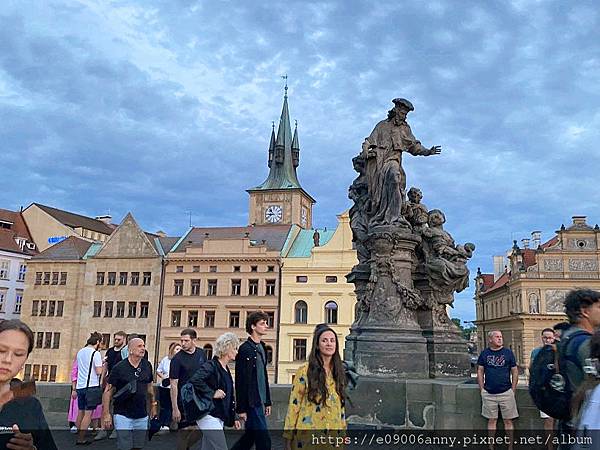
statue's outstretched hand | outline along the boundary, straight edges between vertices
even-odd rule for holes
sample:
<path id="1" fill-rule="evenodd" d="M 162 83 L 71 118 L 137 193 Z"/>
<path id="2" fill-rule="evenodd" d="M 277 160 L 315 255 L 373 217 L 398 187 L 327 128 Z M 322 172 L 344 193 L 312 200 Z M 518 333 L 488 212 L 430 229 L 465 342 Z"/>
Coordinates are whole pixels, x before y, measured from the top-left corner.
<path id="1" fill-rule="evenodd" d="M 441 153 L 441 146 L 432 146 L 430 149 L 430 155 L 437 155 Z"/>

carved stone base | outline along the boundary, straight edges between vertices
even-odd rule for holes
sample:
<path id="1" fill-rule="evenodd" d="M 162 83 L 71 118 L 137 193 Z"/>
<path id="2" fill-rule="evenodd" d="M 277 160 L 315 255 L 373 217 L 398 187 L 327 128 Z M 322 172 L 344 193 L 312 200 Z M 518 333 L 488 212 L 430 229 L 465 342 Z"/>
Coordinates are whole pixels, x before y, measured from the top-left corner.
<path id="1" fill-rule="evenodd" d="M 372 327 L 361 327 L 360 331 L 354 330 L 346 339 L 344 360 L 353 361 L 358 374 L 365 376 L 375 376 L 385 378 L 429 378 L 429 365 L 427 349 L 427 341 L 419 330 L 403 330 L 385 327 L 378 328 Z"/>
<path id="2" fill-rule="evenodd" d="M 471 370 L 470 363 L 470 357 L 467 351 L 467 343 L 459 330 L 434 330 L 428 333 L 428 337 L 430 376 L 433 378 L 443 378 L 447 377 L 460 378 L 466 378 L 470 377 Z"/>

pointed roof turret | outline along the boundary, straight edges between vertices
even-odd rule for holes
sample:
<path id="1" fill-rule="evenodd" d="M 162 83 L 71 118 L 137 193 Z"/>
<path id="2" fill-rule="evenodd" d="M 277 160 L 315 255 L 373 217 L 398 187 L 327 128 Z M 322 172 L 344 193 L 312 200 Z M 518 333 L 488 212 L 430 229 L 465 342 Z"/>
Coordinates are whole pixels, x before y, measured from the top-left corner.
<path id="1" fill-rule="evenodd" d="M 297 134 L 294 134 L 297 148 L 292 144 L 293 138 L 290 123 L 287 90 L 287 82 L 286 84 L 282 110 L 276 138 L 273 129 L 271 135 L 271 143 L 269 147 L 269 165 L 270 170 L 267 179 L 261 184 L 249 190 L 250 191 L 258 190 L 281 189 L 294 189 L 301 188 L 296 172 L 297 162 L 297 156 L 299 149 Z M 292 151 L 293 147 L 295 151 L 295 156 Z"/>
<path id="2" fill-rule="evenodd" d="M 300 149 L 298 135 L 298 128 L 297 121 L 295 121 L 295 128 L 294 132 L 291 146 L 292 152 L 292 158 L 294 168 L 298 167 L 299 163 L 299 153 Z"/>

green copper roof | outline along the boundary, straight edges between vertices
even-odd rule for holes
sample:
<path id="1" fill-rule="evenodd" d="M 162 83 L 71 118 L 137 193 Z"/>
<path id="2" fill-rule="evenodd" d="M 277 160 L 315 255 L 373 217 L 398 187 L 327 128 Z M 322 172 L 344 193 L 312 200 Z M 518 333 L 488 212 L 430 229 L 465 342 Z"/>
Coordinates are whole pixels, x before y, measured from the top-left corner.
<path id="1" fill-rule="evenodd" d="M 94 242 L 89 248 L 83 257 L 83 259 L 87 259 L 96 255 L 102 247 L 103 243 Z"/>
<path id="2" fill-rule="evenodd" d="M 314 246 L 314 239 L 313 237 L 315 230 L 301 230 L 294 241 L 287 257 L 309 257 Z M 319 243 L 321 247 L 327 244 L 335 233 L 335 229 L 331 230 L 321 229 L 317 229 L 320 235 Z"/>
<path id="3" fill-rule="evenodd" d="M 289 189 L 302 189 L 298 180 L 292 156 L 292 142 L 296 145 L 295 149 L 299 150 L 297 131 L 292 135 L 286 90 L 284 98 L 283 106 L 276 138 L 273 147 L 273 132 L 271 139 L 269 151 L 269 166 L 270 170 L 267 179 L 261 184 L 249 190 L 256 190 Z"/>

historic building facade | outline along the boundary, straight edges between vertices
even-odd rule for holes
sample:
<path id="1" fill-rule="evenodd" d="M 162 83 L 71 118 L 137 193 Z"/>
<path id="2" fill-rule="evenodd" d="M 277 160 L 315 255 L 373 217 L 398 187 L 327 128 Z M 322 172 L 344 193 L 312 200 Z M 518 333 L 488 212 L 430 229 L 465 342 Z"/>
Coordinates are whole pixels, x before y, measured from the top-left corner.
<path id="1" fill-rule="evenodd" d="M 93 243 L 78 237 L 71 236 L 32 258 L 29 263 L 22 317 L 32 328 L 36 338 L 35 347 L 24 369 L 24 376 L 43 381 L 68 381 L 72 363 L 77 351 L 84 346 L 89 334 L 94 331 L 102 333 L 104 338 L 103 347 L 112 346 L 112 337 L 115 332 L 122 330 L 129 334 L 134 333 L 144 337 L 151 361 L 155 362 L 158 355 L 156 349 L 161 303 L 161 281 L 164 255 L 177 239 L 161 237 L 144 232 L 129 213 L 104 243 Z"/>
<path id="2" fill-rule="evenodd" d="M 268 370 L 271 381 L 276 379 L 277 338 L 281 297 L 281 255 L 293 240 L 292 231 L 312 227 L 312 206 L 315 202 L 299 183 L 296 171 L 299 164 L 299 142 L 297 128 L 292 135 L 286 89 L 278 131 L 272 130 L 268 153 L 268 176 L 264 182 L 249 190 L 249 225 L 241 227 L 194 227 L 183 236 L 166 257 L 164 292 L 164 307 L 162 311 L 160 353 L 166 354 L 169 343 L 179 339 L 182 328 L 191 327 L 198 329 L 199 338 L 197 345 L 205 350 L 208 356 L 212 355 L 215 339 L 228 330 L 234 332 L 244 341 L 248 336 L 245 330 L 246 317 L 253 311 L 262 310 L 268 314 L 270 329 L 264 340 L 268 351 Z"/>
<path id="3" fill-rule="evenodd" d="M 336 331 L 340 345 L 340 352 L 342 356 L 346 336 L 353 321 L 356 298 L 354 292 L 354 285 L 347 282 L 345 277 L 358 261 L 353 245 L 348 213 L 346 212 L 338 216 L 338 224 L 336 230 L 297 230 L 291 244 L 283 253 L 282 282 L 277 380 L 278 383 L 291 383 L 296 370 L 307 358 L 312 345 L 312 335 L 316 325 L 322 323 L 327 323 Z"/>
<path id="4" fill-rule="evenodd" d="M 0 319 L 9 319 L 20 318 L 22 306 L 28 260 L 37 253 L 37 248 L 30 235 L 21 213 L 7 210 L 0 209 Z"/>
<path id="5" fill-rule="evenodd" d="M 600 228 L 588 226 L 585 216 L 574 216 L 571 226 L 567 227 L 563 225 L 549 241 L 541 244 L 539 232 L 532 233 L 532 240 L 524 239 L 520 248 L 516 240 L 508 256 L 507 265 L 502 269 L 503 264 L 499 263 L 495 274 L 483 274 L 479 270 L 476 279 L 476 290 L 475 295 L 478 341 L 479 349 L 486 348 L 486 333 L 496 329 L 503 332 L 505 345 L 511 348 L 515 354 L 519 367 L 523 370 L 528 367 L 531 350 L 540 345 L 541 330 L 566 320 L 564 312 L 564 298 L 570 290 L 580 288 L 589 288 L 600 290 Z"/>

